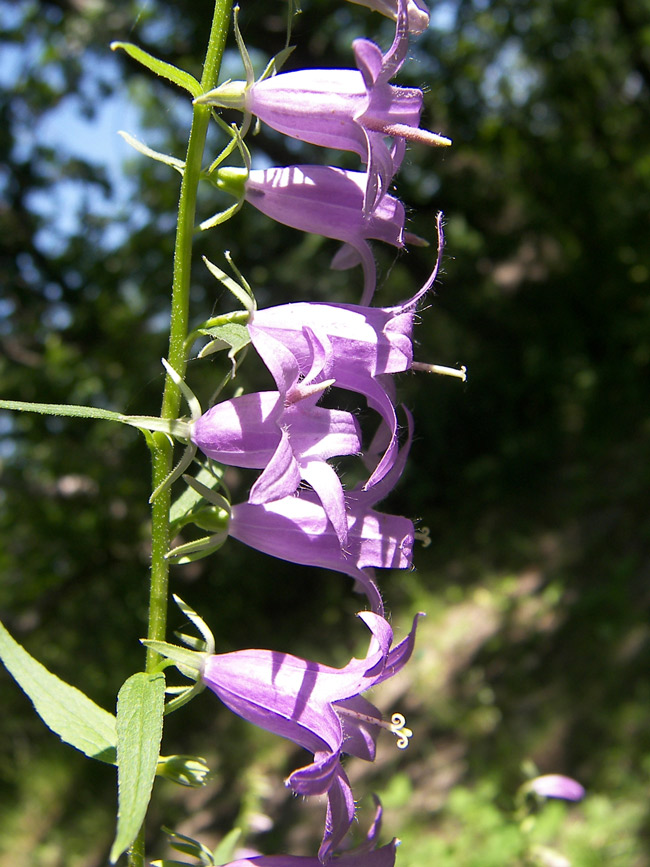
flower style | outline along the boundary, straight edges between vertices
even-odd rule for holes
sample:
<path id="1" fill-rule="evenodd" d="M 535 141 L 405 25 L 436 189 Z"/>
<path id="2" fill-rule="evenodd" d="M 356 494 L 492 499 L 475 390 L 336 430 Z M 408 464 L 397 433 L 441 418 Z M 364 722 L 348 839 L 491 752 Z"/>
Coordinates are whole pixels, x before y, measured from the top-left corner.
<path id="1" fill-rule="evenodd" d="M 355 805 L 349 782 L 341 763 L 342 754 L 346 753 L 370 761 L 374 761 L 377 735 L 382 723 L 381 712 L 361 695 L 365 691 L 398 673 L 412 655 L 418 616 L 414 620 L 410 633 L 402 642 L 391 648 L 393 633 L 387 621 L 377 614 L 363 612 L 358 615 L 373 635 L 365 659 L 352 659 L 341 670 L 276 651 L 262 650 L 246 650 L 205 657 L 200 678 L 234 713 L 257 725 L 292 741 L 313 753 L 314 762 L 293 772 L 285 782 L 297 794 L 310 795 L 328 794 L 328 803 L 325 830 L 318 857 L 322 863 L 326 862 L 347 832 L 354 818 Z"/>
<path id="2" fill-rule="evenodd" d="M 277 382 L 279 391 L 248 394 L 217 404 L 191 424 L 191 439 L 207 456 L 222 463 L 243 467 L 260 468 L 264 470 L 251 489 L 249 503 L 257 505 L 280 499 L 294 493 L 302 480 L 308 482 L 316 492 L 341 545 L 347 545 L 348 535 L 343 489 L 336 472 L 326 461 L 331 456 L 357 454 L 362 449 L 358 424 L 350 413 L 316 406 L 316 401 L 331 382 L 327 377 L 328 360 L 324 349 L 316 337 L 310 332 L 312 364 L 307 376 L 299 381 L 301 372 L 292 353 L 277 342 L 269 367 Z"/>
<path id="3" fill-rule="evenodd" d="M 297 165 L 251 171 L 248 176 L 245 169 L 229 168 L 219 169 L 215 176 L 217 186 L 245 199 L 270 218 L 299 230 L 343 241 L 352 256 L 346 256 L 345 268 L 361 263 L 364 271 L 364 291 L 361 303 L 368 304 L 373 296 L 376 283 L 376 269 L 375 262 L 367 238 L 380 240 L 399 248 L 404 248 L 404 233 L 405 213 L 402 202 L 386 193 L 366 215 L 363 210 L 364 197 L 368 182 L 366 173 L 325 166 Z M 334 267 L 340 267 L 341 257 L 337 256 Z"/>
<path id="4" fill-rule="evenodd" d="M 412 333 L 417 304 L 432 287 L 437 276 L 443 240 L 439 214 L 438 221 L 439 249 L 436 265 L 428 280 L 411 298 L 399 305 L 386 308 L 375 308 L 353 305 L 301 302 L 257 310 L 249 327 L 251 340 L 270 370 L 278 344 L 292 354 L 300 371 L 307 374 L 311 367 L 310 335 L 315 335 L 327 356 L 327 375 L 335 381 L 337 387 L 357 392 L 365 396 L 369 406 L 379 413 L 388 430 L 386 451 L 366 484 L 368 488 L 378 482 L 390 471 L 398 449 L 397 420 L 392 392 L 384 374 L 393 374 L 408 370 L 413 363 Z"/>
<path id="5" fill-rule="evenodd" d="M 395 838 L 388 844 L 376 849 L 376 844 L 381 825 L 382 807 L 375 798 L 377 804 L 376 815 L 365 842 L 354 848 L 336 856 L 335 863 L 344 867 L 394 867 L 395 861 L 395 853 L 398 842 Z M 321 861 L 315 857 L 288 855 L 254 856 L 244 857 L 228 863 L 223 867 L 321 867 Z"/>
<path id="6" fill-rule="evenodd" d="M 374 567 L 403 569 L 411 567 L 415 534 L 414 524 L 407 518 L 377 512 L 372 507 L 390 491 L 403 472 L 412 436 L 412 420 L 408 412 L 409 436 L 393 462 L 390 472 L 370 489 L 353 489 L 346 494 L 347 546 L 343 550 L 336 531 L 316 496 L 308 491 L 264 504 L 241 503 L 232 507 L 228 534 L 249 546 L 282 560 L 340 571 L 355 579 L 355 587 L 366 594 L 372 611 L 383 615 L 383 603 L 373 575 Z"/>
<path id="7" fill-rule="evenodd" d="M 403 159 L 407 140 L 433 145 L 450 145 L 450 139 L 419 128 L 423 97 L 421 89 L 394 86 L 388 83 L 403 65 L 408 46 L 408 24 L 405 2 L 400 2 L 395 37 L 387 53 L 383 55 L 378 45 L 368 39 L 356 39 L 353 44 L 357 69 L 307 69 L 283 73 L 249 84 L 241 81 L 229 82 L 197 98 L 195 102 L 239 109 L 260 119 L 279 132 L 313 144 L 357 153 L 368 167 L 368 181 L 364 202 L 364 214 L 368 216 L 386 192 Z M 385 137 L 394 139 L 391 147 L 386 144 Z"/>

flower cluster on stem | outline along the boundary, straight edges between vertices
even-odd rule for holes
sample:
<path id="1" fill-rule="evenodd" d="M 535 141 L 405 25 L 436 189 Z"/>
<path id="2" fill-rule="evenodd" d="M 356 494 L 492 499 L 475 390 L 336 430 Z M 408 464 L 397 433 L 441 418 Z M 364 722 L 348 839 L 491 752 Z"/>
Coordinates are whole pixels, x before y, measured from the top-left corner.
<path id="1" fill-rule="evenodd" d="M 176 428 L 210 462 L 260 470 L 244 501 L 234 503 L 196 478 L 190 486 L 208 505 L 192 506 L 185 520 L 215 531 L 205 544 L 222 545 L 228 535 L 277 559 L 347 574 L 368 607 L 357 615 L 371 633 L 366 655 L 338 669 L 279 651 L 251 649 L 216 655 L 212 649 L 198 654 L 193 676 L 237 715 L 295 743 L 310 753 L 313 761 L 291 772 L 285 783 L 296 794 L 326 796 L 327 806 L 321 844 L 316 858 L 281 855 L 246 857 L 230 864 L 269 866 L 327 864 L 335 857 L 350 867 L 393 867 L 396 842 L 376 847 L 382 810 L 379 806 L 366 843 L 337 857 L 355 817 L 355 801 L 342 759 L 346 754 L 373 762 L 379 731 L 389 729 L 402 749 L 411 735 L 400 713 L 387 720 L 363 693 L 399 673 L 413 652 L 418 614 L 407 637 L 395 645 L 374 569 L 411 569 L 416 531 L 412 519 L 376 510 L 402 476 L 414 433 L 411 412 L 397 406 L 395 375 L 413 367 L 413 330 L 418 304 L 436 282 L 442 246 L 442 216 L 436 218 L 437 262 L 427 282 L 398 306 L 371 307 L 378 276 L 369 240 L 380 240 L 399 250 L 418 240 L 405 231 L 405 207 L 389 190 L 409 142 L 446 146 L 450 140 L 420 127 L 423 91 L 392 84 L 406 57 L 409 35 L 426 27 L 428 12 L 420 1 L 363 2 L 395 19 L 395 39 L 386 53 L 366 38 L 353 41 L 356 69 L 306 69 L 216 86 L 195 98 L 195 105 L 240 109 L 246 117 L 235 137 L 247 165 L 243 168 L 224 166 L 221 156 L 206 175 L 211 183 L 283 224 L 343 242 L 333 267 L 363 266 L 360 304 L 298 302 L 259 309 L 214 266 L 210 268 L 247 306 L 246 336 L 275 380 L 276 390 L 241 394 L 217 403 L 203 413 L 192 401 L 192 421 Z M 287 135 L 315 145 L 357 153 L 363 170 L 353 171 L 332 166 L 297 165 L 252 169 L 244 140 L 251 115 Z M 375 421 L 375 436 L 366 444 L 356 414 L 330 405 L 345 391 L 361 395 Z M 184 674 L 192 674 L 191 653 L 157 641 L 148 647 L 176 662 Z M 360 458 L 363 478 L 348 488 L 333 460 Z M 200 544 L 190 543 L 174 551 L 203 555 Z M 217 225 L 220 215 L 201 225 Z"/>

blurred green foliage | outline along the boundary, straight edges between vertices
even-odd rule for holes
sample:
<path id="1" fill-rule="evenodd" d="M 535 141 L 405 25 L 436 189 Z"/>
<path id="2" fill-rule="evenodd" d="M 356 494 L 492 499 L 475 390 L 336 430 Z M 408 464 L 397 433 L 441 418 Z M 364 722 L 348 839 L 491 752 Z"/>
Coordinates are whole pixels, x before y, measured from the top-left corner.
<path id="1" fill-rule="evenodd" d="M 650 363 L 650 5 L 647 0 L 454 0 L 436 5 L 430 30 L 414 43 L 399 83 L 426 86 L 425 124 L 455 140 L 447 152 L 410 148 L 396 188 L 409 209 L 410 231 L 431 238 L 436 210 L 446 213 L 444 273 L 417 330 L 419 360 L 469 366 L 469 383 L 404 375 L 398 386 L 418 425 L 410 466 L 385 508 L 420 519 L 431 530 L 432 546 L 416 552 L 417 572 L 384 576 L 381 583 L 399 635 L 417 609 L 429 611 L 412 667 L 383 706 L 399 701 L 417 735 L 406 755 L 385 744 L 375 767 L 349 767 L 360 791 L 384 794 L 386 834 L 402 838 L 398 864 L 481 865 L 561 864 L 547 850 L 556 850 L 578 867 L 649 865 L 650 671 L 649 367 Z M 84 403 L 135 413 L 157 413 L 160 399 L 178 177 L 166 167 L 126 153 L 115 133 L 122 125 L 152 146 L 182 158 L 189 120 L 187 99 L 107 49 L 111 39 L 128 40 L 198 75 L 211 3 L 0 0 L 3 68 L 0 102 L 0 394 L 4 399 Z M 141 665 L 147 600 L 149 453 L 136 432 L 104 423 L 0 414 L 0 616 L 20 641 L 47 666 L 111 709 L 121 682 Z M 114 772 L 84 761 L 49 734 L 5 673 L 0 671 L 3 713 L 0 722 L 0 863 L 1 867 L 103 865 L 114 828 Z M 231 717 L 205 694 L 166 729 L 163 751 L 205 754 L 216 772 L 207 789 L 191 793 L 160 781 L 149 827 L 155 856 L 160 822 L 216 843 L 238 818 L 261 851 L 310 852 L 317 837 L 323 807 L 288 800 L 281 781 L 299 755 Z M 344 577 L 268 560 L 233 543 L 219 556 L 173 571 L 173 588 L 208 620 L 223 651 L 248 646 L 280 647 L 339 665 L 363 640 L 352 619 L 357 604 Z M 232 303 L 199 262 L 203 253 L 222 267 L 228 249 L 264 304 L 300 299 L 358 301 L 360 274 L 328 270 L 334 243 L 281 228 L 246 208 L 229 224 L 197 237 L 192 304 L 196 323 Z M 290 66 L 352 64 L 351 39 L 364 33 L 388 45 L 392 24 L 351 3 L 303 0 Z M 525 832 L 515 818 L 514 801 L 525 761 L 578 777 L 590 793 L 582 806 L 548 805 Z M 258 69 L 283 46 L 285 3 L 250 0 L 242 8 L 242 29 Z M 409 296 L 432 267 L 433 251 L 419 248 L 402 257 L 378 247 L 380 305 Z M 310 149 L 262 128 L 250 147 L 272 163 L 326 162 L 355 167 L 352 157 Z M 205 403 L 226 362 L 216 357 L 190 364 L 189 382 Z M 199 202 L 202 220 L 225 205 L 207 186 Z M 244 365 L 242 384 L 252 387 L 263 374 L 252 360 Z M 227 77 L 242 75 L 234 50 L 227 59 Z M 247 476 L 232 472 L 231 484 L 244 495 Z"/>

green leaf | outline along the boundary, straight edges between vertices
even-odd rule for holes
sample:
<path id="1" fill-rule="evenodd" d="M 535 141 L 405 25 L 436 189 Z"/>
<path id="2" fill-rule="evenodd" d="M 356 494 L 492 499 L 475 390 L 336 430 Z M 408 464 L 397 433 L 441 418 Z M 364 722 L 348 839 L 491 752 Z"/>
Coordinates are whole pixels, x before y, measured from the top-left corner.
<path id="1" fill-rule="evenodd" d="M 120 413 L 99 408 L 78 405 L 56 404 L 44 404 L 10 400 L 0 400 L 0 409 L 32 412 L 49 415 L 72 417 L 92 418 L 115 421 L 125 423 L 125 417 Z"/>
<path id="2" fill-rule="evenodd" d="M 109 763 L 115 763 L 116 737 L 116 721 L 113 715 L 100 707 L 81 691 L 60 679 L 49 671 L 14 640 L 0 622 L 0 656 L 9 672 L 33 703 L 36 711 L 48 727 L 64 741 L 92 758 Z"/>
<path id="3" fill-rule="evenodd" d="M 11 410 L 32 412 L 45 415 L 52 415 L 60 417 L 66 417 L 89 418 L 113 421 L 135 427 L 143 431 L 159 431 L 181 439 L 188 439 L 190 432 L 187 422 L 182 419 L 165 419 L 154 416 L 131 416 L 105 409 L 80 405 L 58 404 L 44 404 L 0 399 L 0 410 Z"/>
<path id="4" fill-rule="evenodd" d="M 190 74 L 166 62 L 156 58 L 134 44 L 117 41 L 110 44 L 111 50 L 122 49 L 132 58 L 157 75 L 166 79 L 186 90 L 195 98 L 201 95 L 202 91 L 200 83 Z"/>
<path id="5" fill-rule="evenodd" d="M 163 673 L 151 674 L 140 672 L 127 679 L 120 690 L 117 705 L 117 749 L 119 804 L 116 836 L 110 854 L 111 864 L 131 846 L 143 823 L 151 795 L 158 759 L 161 739 L 165 689 L 165 679 Z"/>

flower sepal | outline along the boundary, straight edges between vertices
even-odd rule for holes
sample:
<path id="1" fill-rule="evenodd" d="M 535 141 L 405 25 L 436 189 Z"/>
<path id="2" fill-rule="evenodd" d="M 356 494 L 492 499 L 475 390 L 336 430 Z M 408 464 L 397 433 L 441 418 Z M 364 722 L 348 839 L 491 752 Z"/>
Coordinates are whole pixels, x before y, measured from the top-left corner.
<path id="1" fill-rule="evenodd" d="M 201 787 L 206 783 L 210 770 L 204 758 L 196 756 L 184 755 L 173 755 L 169 756 L 159 756 L 156 772 L 157 776 L 161 776 L 187 787 Z"/>
<path id="2" fill-rule="evenodd" d="M 197 630 L 201 637 L 188 636 L 181 633 L 176 633 L 177 637 L 187 646 L 183 647 L 163 641 L 147 639 L 140 639 L 143 645 L 153 650 L 165 659 L 176 665 L 183 675 L 195 681 L 199 679 L 202 674 L 206 658 L 213 654 L 215 649 L 215 641 L 213 633 L 203 619 L 186 603 L 174 593 L 173 599 L 182 612 Z M 179 687 L 168 687 L 166 691 L 170 693 L 179 692 Z"/>
<path id="3" fill-rule="evenodd" d="M 214 853 L 199 841 L 164 827 L 165 832 L 169 837 L 169 845 L 173 848 L 182 853 L 198 859 L 198 863 L 207 867 L 211 867 L 217 863 L 214 857 Z M 169 867 L 169 865 L 174 865 L 187 864 L 187 862 L 181 862 L 173 860 L 163 859 L 151 862 L 152 867 Z"/>
<path id="4" fill-rule="evenodd" d="M 195 651 L 162 641 L 146 639 L 141 639 L 141 643 L 148 648 L 150 648 L 178 667 L 186 677 L 197 680 L 204 666 L 205 659 L 209 655 L 202 651 Z"/>
<path id="5" fill-rule="evenodd" d="M 198 96 L 193 100 L 194 104 L 211 105 L 222 108 L 231 108 L 243 110 L 245 105 L 245 96 L 247 88 L 247 81 L 233 81 L 229 80 L 220 85 L 216 88 Z"/>
<path id="6" fill-rule="evenodd" d="M 225 166 L 211 172 L 207 175 L 207 179 L 218 189 L 223 191 L 231 195 L 238 200 L 243 199 L 245 195 L 245 187 L 249 172 L 245 167 Z"/>

